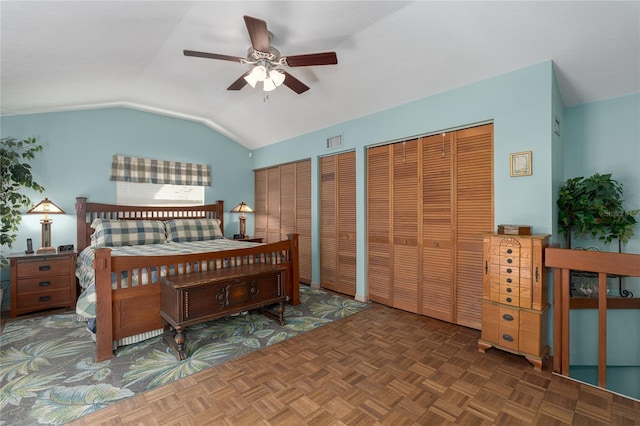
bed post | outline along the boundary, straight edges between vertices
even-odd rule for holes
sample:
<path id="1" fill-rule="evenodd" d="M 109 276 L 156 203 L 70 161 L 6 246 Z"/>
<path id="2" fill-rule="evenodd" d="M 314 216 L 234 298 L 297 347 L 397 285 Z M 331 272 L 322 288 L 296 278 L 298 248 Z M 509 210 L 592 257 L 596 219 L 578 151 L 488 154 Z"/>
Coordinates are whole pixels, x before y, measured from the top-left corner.
<path id="1" fill-rule="evenodd" d="M 100 248 L 95 250 L 95 257 L 94 264 L 95 274 L 96 310 L 96 362 L 100 362 L 114 357 L 113 350 L 113 325 L 111 274 L 111 249 L 107 248 Z"/>
<path id="2" fill-rule="evenodd" d="M 86 224 L 87 220 L 86 218 L 87 206 L 87 197 L 76 197 L 76 202 L 75 206 L 76 210 L 77 237 L 76 247 L 78 252 L 82 251 L 86 247 L 87 241 L 87 228 Z"/>
<path id="3" fill-rule="evenodd" d="M 290 259 L 291 265 L 290 270 L 291 294 L 291 298 L 288 302 L 292 305 L 296 305 L 300 303 L 299 292 L 299 270 L 298 247 L 298 234 L 294 233 L 287 235 L 290 242 Z"/>
<path id="4" fill-rule="evenodd" d="M 220 229 L 223 235 L 224 235 L 224 201 L 222 200 L 217 200 L 216 205 L 217 203 L 217 217 L 220 221 Z"/>

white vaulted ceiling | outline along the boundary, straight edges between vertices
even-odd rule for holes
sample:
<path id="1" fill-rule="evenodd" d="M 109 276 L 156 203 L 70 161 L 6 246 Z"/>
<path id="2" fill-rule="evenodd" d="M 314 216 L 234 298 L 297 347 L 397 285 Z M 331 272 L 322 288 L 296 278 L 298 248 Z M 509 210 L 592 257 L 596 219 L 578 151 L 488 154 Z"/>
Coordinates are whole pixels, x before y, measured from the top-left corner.
<path id="1" fill-rule="evenodd" d="M 266 145 L 552 59 L 565 107 L 640 92 L 640 2 L 518 1 L 514 2 L 358 1 L 228 1 L 0 1 L 0 114 L 9 115 L 121 105 L 200 121 L 252 150 Z M 292 68 L 286 70 L 311 88 L 299 96 L 283 85 L 264 98 L 264 91 L 246 86 L 238 92 L 225 89 L 250 67 L 239 63 L 183 56 L 183 48 L 244 57 L 251 43 L 242 16 L 247 15 L 265 20 L 274 37 L 272 43 L 284 56 L 329 51 L 337 51 L 338 65 Z"/>

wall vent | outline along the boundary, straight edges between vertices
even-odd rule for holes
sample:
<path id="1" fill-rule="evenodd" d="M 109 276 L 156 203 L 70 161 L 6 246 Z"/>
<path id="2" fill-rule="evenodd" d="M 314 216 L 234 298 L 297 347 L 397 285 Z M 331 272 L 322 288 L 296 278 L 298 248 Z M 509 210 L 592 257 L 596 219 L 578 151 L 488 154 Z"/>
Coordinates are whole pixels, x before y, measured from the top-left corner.
<path id="1" fill-rule="evenodd" d="M 338 136 L 334 136 L 327 139 L 326 144 L 327 149 L 332 149 L 340 147 L 342 147 L 343 144 L 342 139 L 342 135 L 336 135 Z"/>

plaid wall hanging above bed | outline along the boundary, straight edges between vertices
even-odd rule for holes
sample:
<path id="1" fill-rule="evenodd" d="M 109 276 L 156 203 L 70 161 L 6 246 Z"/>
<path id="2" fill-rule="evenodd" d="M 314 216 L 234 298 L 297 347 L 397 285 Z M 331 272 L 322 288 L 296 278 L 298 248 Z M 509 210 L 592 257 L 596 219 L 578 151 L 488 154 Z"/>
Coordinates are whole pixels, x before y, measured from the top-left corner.
<path id="1" fill-rule="evenodd" d="M 121 155 L 114 155 L 112 160 L 111 175 L 110 180 L 140 183 L 209 186 L 211 185 L 211 173 L 209 165 L 161 160 L 157 160 L 138 157 L 132 157 Z"/>

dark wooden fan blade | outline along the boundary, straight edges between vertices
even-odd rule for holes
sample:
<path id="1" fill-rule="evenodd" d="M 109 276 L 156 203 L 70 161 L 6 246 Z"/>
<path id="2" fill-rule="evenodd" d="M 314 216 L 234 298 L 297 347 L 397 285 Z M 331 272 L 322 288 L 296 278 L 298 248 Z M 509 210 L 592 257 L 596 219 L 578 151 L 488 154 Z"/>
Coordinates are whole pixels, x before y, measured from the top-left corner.
<path id="1" fill-rule="evenodd" d="M 283 83 L 285 85 L 294 91 L 298 94 L 304 93 L 306 91 L 310 88 L 293 76 L 285 71 L 281 71 L 285 74 L 285 79 Z"/>
<path id="2" fill-rule="evenodd" d="M 184 56 L 189 56 L 205 58 L 221 60 L 236 62 L 243 63 L 241 62 L 247 59 L 234 56 L 224 55 L 212 53 L 203 52 L 188 50 L 183 50 Z"/>
<path id="3" fill-rule="evenodd" d="M 249 83 L 243 78 L 251 72 L 249 71 L 248 71 L 230 85 L 227 89 L 228 90 L 240 90 L 247 84 Z"/>
<path id="4" fill-rule="evenodd" d="M 332 65 L 338 63 L 337 56 L 335 52 L 324 52 L 321 53 L 298 55 L 284 57 L 280 60 L 283 60 L 290 67 L 316 66 L 319 65 Z"/>
<path id="5" fill-rule="evenodd" d="M 266 22 L 262 20 L 248 16 L 244 16 L 245 23 L 250 37 L 253 49 L 261 52 L 268 53 L 270 52 L 270 45 L 269 36 L 267 28 Z"/>

